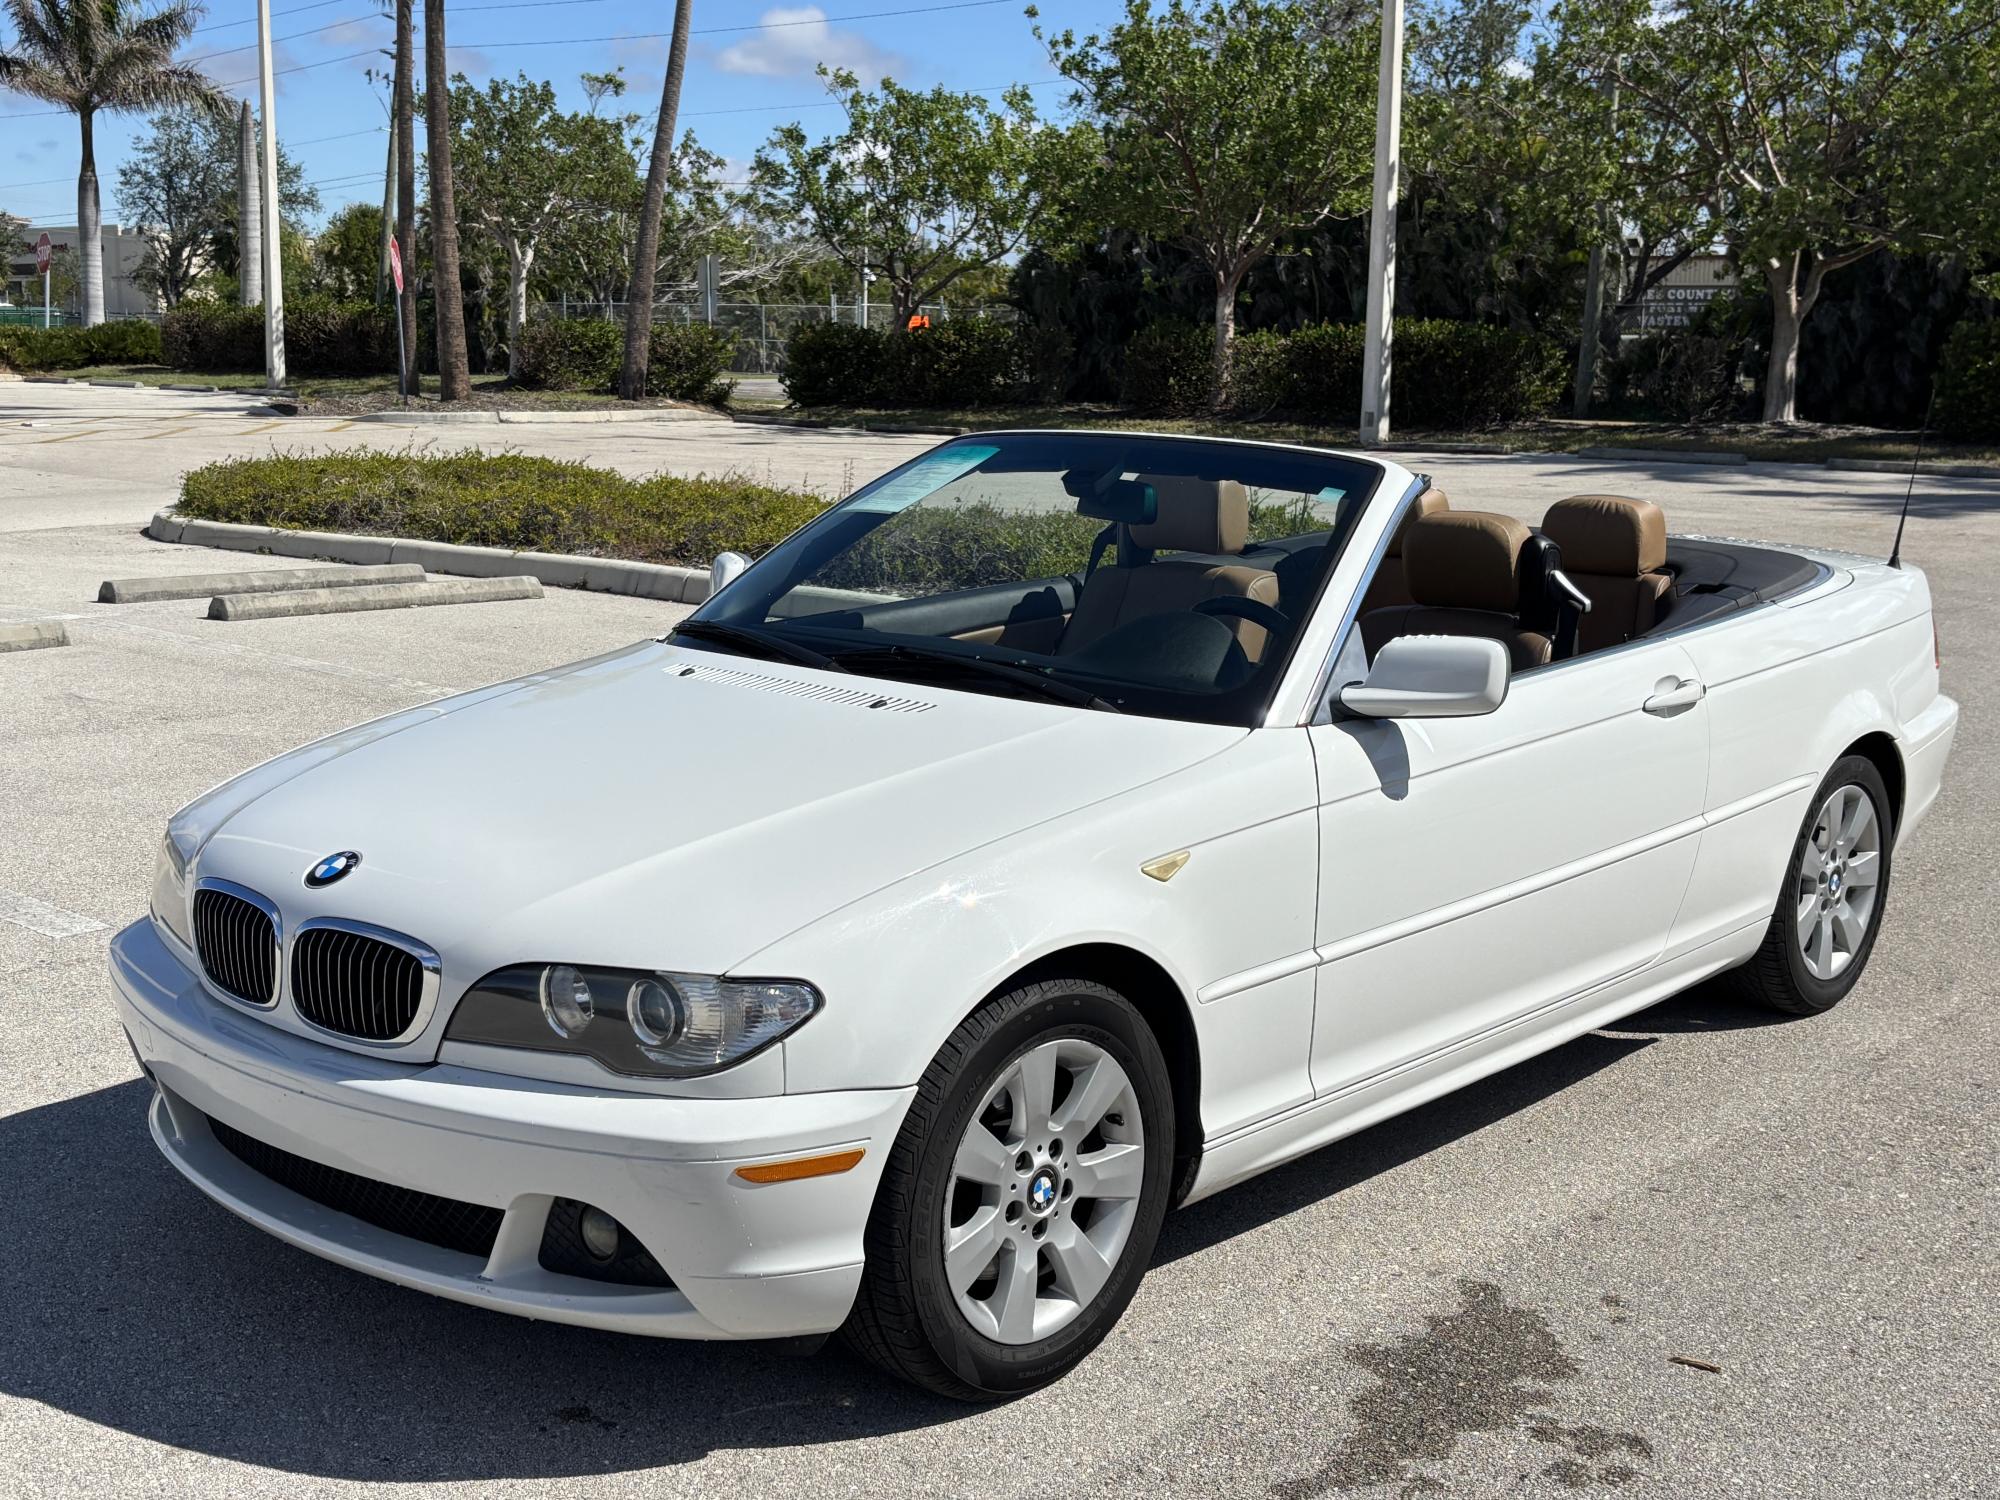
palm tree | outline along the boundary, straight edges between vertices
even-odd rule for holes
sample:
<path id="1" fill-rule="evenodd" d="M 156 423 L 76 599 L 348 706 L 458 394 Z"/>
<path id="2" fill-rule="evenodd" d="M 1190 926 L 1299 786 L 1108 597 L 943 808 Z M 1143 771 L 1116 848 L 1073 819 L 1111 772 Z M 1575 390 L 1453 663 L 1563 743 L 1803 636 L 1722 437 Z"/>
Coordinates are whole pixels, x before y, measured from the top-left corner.
<path id="1" fill-rule="evenodd" d="M 78 225 L 85 324 L 104 322 L 104 293 L 99 192 L 94 153 L 95 115 L 190 105 L 226 112 L 229 101 L 204 74 L 172 59 L 191 34 L 203 9 L 191 0 L 172 0 L 154 13 L 142 14 L 131 0 L 1 0 L 17 38 L 12 50 L 0 50 L 0 86 L 42 99 L 78 116 L 81 136 L 81 158 L 78 180 Z"/>
<path id="2" fill-rule="evenodd" d="M 676 0 L 674 28 L 644 195 L 632 275 L 627 296 L 626 337 L 618 393 L 624 400 L 640 400 L 645 396 L 660 231 L 666 186 L 673 162 L 673 142 L 689 40 L 692 0 Z"/>

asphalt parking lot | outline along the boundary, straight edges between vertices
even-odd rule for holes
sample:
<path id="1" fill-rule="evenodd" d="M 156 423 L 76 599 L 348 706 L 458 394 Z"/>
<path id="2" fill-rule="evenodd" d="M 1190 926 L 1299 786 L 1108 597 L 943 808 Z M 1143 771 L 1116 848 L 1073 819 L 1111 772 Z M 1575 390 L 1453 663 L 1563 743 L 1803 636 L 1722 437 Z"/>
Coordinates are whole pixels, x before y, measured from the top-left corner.
<path id="1" fill-rule="evenodd" d="M 292 620 L 209 622 L 203 601 L 96 605 L 101 578 L 239 567 L 245 558 L 150 543 L 136 531 L 193 462 L 269 446 L 494 442 L 647 472 L 739 469 L 836 491 L 868 478 L 931 441 L 734 427 L 721 421 L 436 429 L 265 422 L 248 401 L 0 385 L 0 623 L 62 618 L 75 644 L 0 660 L 0 1495 L 731 1495 L 1984 1496 L 2000 1493 L 1994 1078 L 2000 1043 L 1993 869 L 2000 866 L 2000 482 L 1923 483 L 1904 550 L 1937 591 L 1946 687 L 1965 707 L 1944 801 L 1897 865 L 1889 918 L 1864 984 L 1827 1017 L 1774 1023 L 1705 986 L 1170 1218 L 1155 1266 L 1119 1330 L 1079 1372 L 1054 1389 L 998 1409 L 968 1409 L 916 1397 L 834 1350 L 804 1361 L 759 1348 L 661 1344 L 519 1321 L 431 1299 L 331 1267 L 265 1237 L 199 1197 L 154 1151 L 142 1115 L 146 1096 L 105 994 L 104 941 L 144 908 L 160 827 L 185 799 L 248 764 L 355 720 L 661 632 L 677 607 L 555 589 L 536 601 Z M 1406 456 L 1466 506 L 1538 514 L 1562 494 L 1608 489 L 1657 499 L 1676 529 L 1887 551 L 1901 479 L 1815 470 Z"/>

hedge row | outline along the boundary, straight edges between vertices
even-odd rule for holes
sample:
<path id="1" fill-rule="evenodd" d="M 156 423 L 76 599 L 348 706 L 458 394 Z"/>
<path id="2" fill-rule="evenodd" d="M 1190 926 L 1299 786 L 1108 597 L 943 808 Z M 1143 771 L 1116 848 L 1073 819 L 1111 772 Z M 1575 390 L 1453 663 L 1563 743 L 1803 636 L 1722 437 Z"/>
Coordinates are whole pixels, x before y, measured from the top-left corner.
<path id="1" fill-rule="evenodd" d="M 930 328 L 886 333 L 850 324 L 810 323 L 797 326 L 787 343 L 784 383 L 788 398 L 800 405 L 974 408 L 1059 397 L 1069 357 L 1068 341 L 1059 331 L 1039 330 L 1028 324 L 978 317 L 943 319 Z"/>
<path id="2" fill-rule="evenodd" d="M 1936 388 L 1936 422 L 1941 431 L 1953 436 L 1967 438 L 2000 438 L 2000 320 L 1964 320 L 1954 329 L 1945 347 Z"/>
<path id="3" fill-rule="evenodd" d="M 1396 323 L 1393 348 L 1393 412 L 1399 424 L 1418 427 L 1476 427 L 1517 420 L 1547 411 L 1561 398 L 1568 359 L 1562 345 L 1551 339 L 1487 325 L 1445 320 L 1403 319 Z M 1317 324 L 1287 334 L 1265 331 L 1240 334 L 1234 342 L 1228 407 L 1242 415 L 1277 414 L 1317 421 L 1352 421 L 1359 412 L 1366 335 L 1359 325 Z M 1194 324 L 1156 324 L 1133 339 L 1126 352 L 1123 397 L 1127 404 L 1146 410 L 1191 412 L 1209 409 L 1212 384 L 1212 330 Z"/>
<path id="4" fill-rule="evenodd" d="M 56 371 L 103 364 L 159 364 L 162 358 L 162 339 L 160 327 L 143 320 L 119 320 L 87 328 L 71 326 L 44 329 L 30 325 L 0 324 L 0 366 L 22 373 Z"/>
<path id="5" fill-rule="evenodd" d="M 547 319 L 529 324 L 523 336 L 517 379 L 525 386 L 558 391 L 601 391 L 613 388 L 623 360 L 623 326 L 604 320 Z M 647 378 L 647 395 L 722 405 L 728 398 L 734 383 L 722 378 L 733 356 L 735 341 L 732 334 L 700 324 L 658 323 L 651 330 Z"/>
<path id="6" fill-rule="evenodd" d="M 393 373 L 396 367 L 396 330 L 392 309 L 365 302 L 339 302 L 317 297 L 303 297 L 285 303 L 285 351 L 290 374 L 319 377 Z M 190 299 L 166 313 L 161 329 L 164 362 L 176 369 L 195 371 L 255 371 L 264 367 L 264 316 L 262 306 L 247 307 L 206 299 Z"/>
<path id="7" fill-rule="evenodd" d="M 819 512 L 824 501 L 731 476 L 635 480 L 581 463 L 472 450 L 437 457 L 407 452 L 276 456 L 214 463 L 184 476 L 179 512 L 186 517 L 288 528 L 366 533 L 514 549 L 622 557 L 649 562 L 705 566 L 724 549 L 761 553 Z"/>

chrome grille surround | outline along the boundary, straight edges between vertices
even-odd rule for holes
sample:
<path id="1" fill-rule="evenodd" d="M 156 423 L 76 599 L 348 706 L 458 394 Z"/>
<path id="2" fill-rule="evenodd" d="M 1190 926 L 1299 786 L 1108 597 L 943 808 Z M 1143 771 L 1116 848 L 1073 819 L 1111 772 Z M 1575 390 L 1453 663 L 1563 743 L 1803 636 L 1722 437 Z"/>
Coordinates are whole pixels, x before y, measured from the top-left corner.
<path id="1" fill-rule="evenodd" d="M 435 1009 L 441 978 L 441 961 L 435 951 L 409 936 L 371 924 L 335 917 L 316 917 L 300 922 L 290 942 L 290 990 L 293 1010 L 305 1025 L 345 1041 L 385 1047 L 400 1045 L 421 1032 Z"/>
<path id="2" fill-rule="evenodd" d="M 196 879 L 190 902 L 191 934 L 204 977 L 211 988 L 236 1003 L 268 1010 L 277 1004 L 282 973 L 283 924 L 277 905 L 253 890 L 219 878 L 203 877 Z"/>

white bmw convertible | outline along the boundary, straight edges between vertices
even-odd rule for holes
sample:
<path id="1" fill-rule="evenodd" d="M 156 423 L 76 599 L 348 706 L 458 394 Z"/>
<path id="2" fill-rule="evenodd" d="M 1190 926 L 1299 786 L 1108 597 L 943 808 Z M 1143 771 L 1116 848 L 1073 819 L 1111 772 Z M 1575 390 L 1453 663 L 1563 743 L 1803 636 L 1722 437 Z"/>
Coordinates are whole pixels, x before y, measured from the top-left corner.
<path id="1" fill-rule="evenodd" d="M 862 489 L 746 569 L 721 559 L 716 594 L 666 638 L 396 714 L 285 754 L 207 793 L 170 820 L 149 915 L 117 935 L 110 956 L 119 1014 L 154 1090 L 150 1126 L 161 1150 L 205 1194 L 287 1242 L 363 1272 L 487 1308 L 635 1334 L 732 1339 L 845 1335 L 889 1371 L 952 1397 L 998 1398 L 1055 1380 L 1102 1340 L 1140 1286 L 1165 1213 L 1725 971 L 1747 999 L 1794 1012 L 1824 1011 L 1857 984 L 1883 921 L 1895 856 L 1937 797 L 1958 710 L 1940 691 L 1929 595 L 1920 572 L 1847 555 L 1672 535 L 1656 505 L 1605 495 L 1552 498 L 1539 527 L 1458 506 L 1397 464 L 1297 447 L 1129 434 L 1020 432 L 952 440 Z"/>

